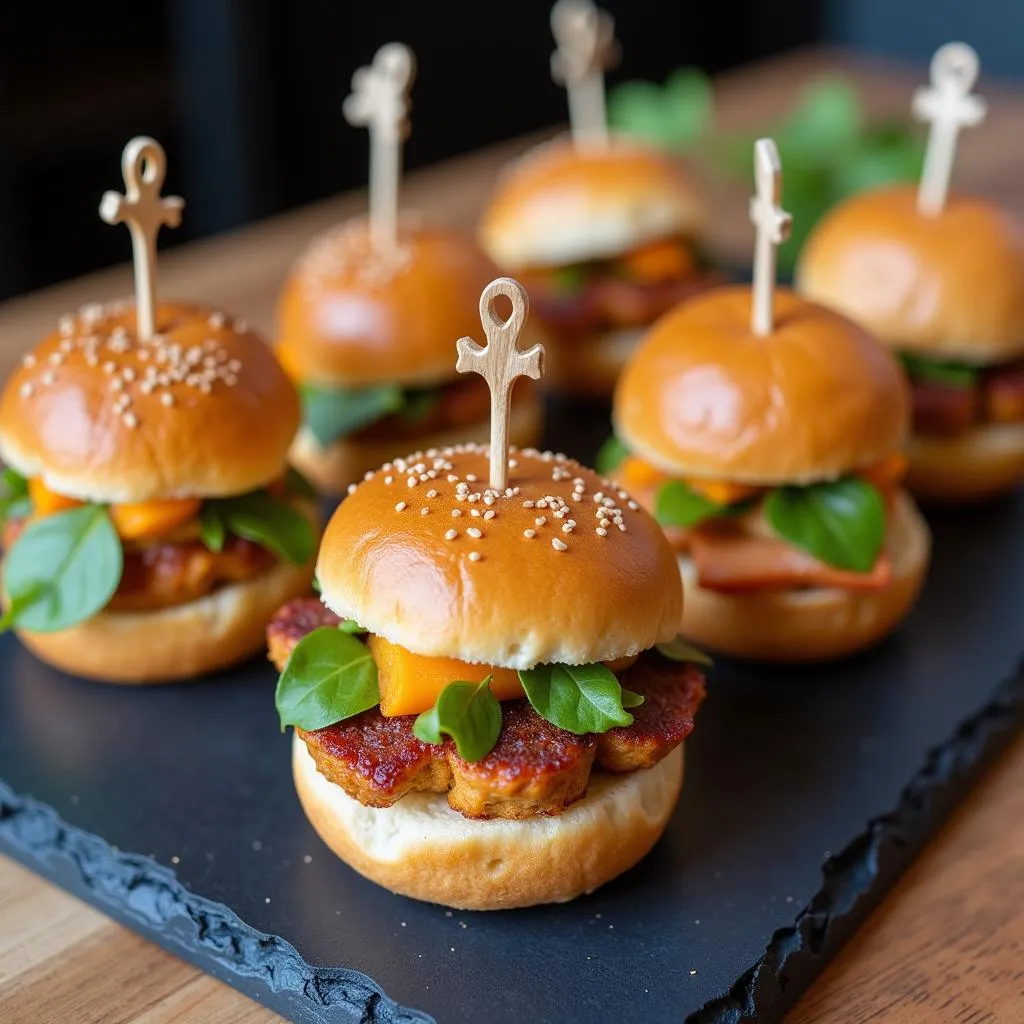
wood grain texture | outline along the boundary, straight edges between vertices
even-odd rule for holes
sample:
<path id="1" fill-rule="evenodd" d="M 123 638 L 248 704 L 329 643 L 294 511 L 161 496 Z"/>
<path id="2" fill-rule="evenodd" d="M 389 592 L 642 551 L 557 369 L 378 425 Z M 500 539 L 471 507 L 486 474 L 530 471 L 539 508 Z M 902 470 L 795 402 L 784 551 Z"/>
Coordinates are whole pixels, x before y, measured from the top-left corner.
<path id="1" fill-rule="evenodd" d="M 1024 805 L 1024 742 L 1022 738 L 976 791 L 879 910 L 790 1015 L 790 1024 L 918 1024 L 991 1024 L 1024 1021 Z M 5 1024 L 261 1024 L 281 1018 L 131 933 L 7 859 L 0 856 L 0 1020 Z M 178 249 L 161 258 L 161 292 L 168 298 L 181 297 L 220 304 L 267 331 L 272 329 L 274 296 L 290 263 L 313 234 L 365 206 L 365 194 L 343 196 L 198 244 Z M 900 70 L 873 60 L 850 59 L 826 50 L 813 50 L 749 67 L 722 80 L 718 95 L 720 121 L 729 128 L 764 124 L 785 110 L 808 75 L 847 69 L 857 78 L 872 116 L 906 115 L 913 89 L 923 81 L 924 69 Z M 1024 122 L 1024 97 L 983 82 L 990 114 L 960 149 L 955 180 L 960 187 L 995 198 L 1024 218 L 1024 185 L 1018 149 L 1006 141 L 1020 137 Z M 0 374 L 6 374 L 22 351 L 55 325 L 58 315 L 83 303 L 130 294 L 131 278 L 127 264 L 0 305 Z M 518 140 L 409 177 L 403 200 L 450 222 L 471 226 L 490 191 L 496 169 L 536 140 Z M 707 183 L 715 208 L 713 249 L 739 262 L 749 258 L 753 236 L 747 214 L 750 187 Z"/>

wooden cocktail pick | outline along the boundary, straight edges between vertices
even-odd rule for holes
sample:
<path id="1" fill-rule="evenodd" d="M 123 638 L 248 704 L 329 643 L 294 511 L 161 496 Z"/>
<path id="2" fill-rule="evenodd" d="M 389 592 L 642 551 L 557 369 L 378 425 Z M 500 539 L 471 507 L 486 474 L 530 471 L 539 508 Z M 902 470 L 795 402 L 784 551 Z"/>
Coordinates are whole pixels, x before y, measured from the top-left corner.
<path id="1" fill-rule="evenodd" d="M 124 195 L 109 190 L 103 195 L 99 210 L 101 218 L 109 224 L 128 223 L 132 239 L 138 339 L 142 341 L 150 341 L 155 331 L 156 273 L 157 234 L 162 226 L 178 227 L 185 201 L 179 196 L 160 196 L 166 172 L 166 158 L 162 146 L 152 138 L 141 136 L 132 139 L 123 149 L 122 168 L 126 191 Z"/>
<path id="2" fill-rule="evenodd" d="M 773 300 L 776 281 L 777 246 L 789 238 L 792 224 L 792 216 L 781 208 L 782 170 L 776 142 L 769 138 L 757 139 L 754 146 L 755 194 L 750 201 L 750 218 L 755 228 L 755 246 L 753 276 L 751 328 L 756 335 L 763 336 L 773 331 Z"/>
<path id="3" fill-rule="evenodd" d="M 466 336 L 457 341 L 457 371 L 461 373 L 475 372 L 484 377 L 490 387 L 490 487 L 503 492 L 506 488 L 508 477 L 508 432 L 512 386 L 519 376 L 528 376 L 537 381 L 543 373 L 544 347 L 538 343 L 526 351 L 519 350 L 517 342 L 529 314 L 529 299 L 525 290 L 514 278 L 497 278 L 485 287 L 480 299 L 480 316 L 487 342 L 483 348 Z M 507 320 L 501 320 L 493 308 L 497 296 L 506 296 L 512 303 L 512 313 Z"/>
<path id="4" fill-rule="evenodd" d="M 974 48 L 960 42 L 951 42 L 940 47 L 933 56 L 930 67 L 930 86 L 918 89 L 914 94 L 912 108 L 915 117 L 930 124 L 929 135 L 917 201 L 919 213 L 934 217 L 944 209 L 956 151 L 959 132 L 965 127 L 976 126 L 983 121 L 987 108 L 984 99 L 970 93 L 979 73 L 979 60 Z"/>
<path id="5" fill-rule="evenodd" d="M 389 43 L 378 50 L 370 66 L 359 68 L 352 77 L 352 93 L 344 100 L 343 111 L 346 118 L 352 125 L 366 125 L 370 136 L 370 230 L 374 246 L 379 251 L 394 248 L 397 237 L 397 216 L 402 144 L 409 132 L 409 90 L 415 74 L 415 59 L 411 49 L 399 43 Z"/>
<path id="6" fill-rule="evenodd" d="M 605 102 L 604 73 L 618 61 L 618 49 L 614 35 L 614 21 L 608 13 L 599 9 L 589 0 L 557 0 L 551 11 L 551 27 L 558 47 L 551 57 L 551 69 L 555 81 L 567 87 L 572 135 L 576 143 L 605 144 L 608 138 Z"/>

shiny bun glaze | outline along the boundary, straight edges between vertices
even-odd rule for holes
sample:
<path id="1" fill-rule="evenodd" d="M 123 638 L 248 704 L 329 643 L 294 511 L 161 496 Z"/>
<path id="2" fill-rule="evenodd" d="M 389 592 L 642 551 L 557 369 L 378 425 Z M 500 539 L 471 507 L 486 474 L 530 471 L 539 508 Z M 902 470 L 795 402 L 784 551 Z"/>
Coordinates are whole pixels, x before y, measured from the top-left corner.
<path id="1" fill-rule="evenodd" d="M 796 277 L 798 290 L 807 297 L 851 316 L 885 343 L 902 350 L 985 365 L 1024 355 L 1024 226 L 994 204 L 981 199 L 951 194 L 944 210 L 935 217 L 923 216 L 916 209 L 916 189 L 905 184 L 861 193 L 839 204 L 818 223 L 803 249 Z"/>
<path id="2" fill-rule="evenodd" d="M 724 479 L 761 485 L 810 482 L 833 478 L 878 461 L 901 447 L 909 425 L 908 388 L 895 357 L 847 318 L 777 288 L 775 296 L 775 329 L 768 337 L 755 336 L 750 328 L 750 288 L 730 285 L 697 296 L 662 317 L 646 334 L 621 377 L 615 395 L 613 416 L 616 433 L 636 455 L 672 475 Z"/>
<path id="3" fill-rule="evenodd" d="M 281 476 L 300 415 L 298 396 L 265 342 L 242 321 L 212 309 L 179 303 L 159 303 L 156 312 L 157 334 L 148 343 L 137 340 L 134 303 L 119 303 L 104 307 L 96 303 L 61 318 L 58 328 L 27 355 L 8 381 L 0 399 L 0 457 L 22 475 L 41 478 L 49 489 L 75 498 L 105 502 L 137 502 L 165 498 L 226 496 L 260 487 Z"/>
<path id="4" fill-rule="evenodd" d="M 511 271 L 525 267 L 552 266 L 619 255 L 645 242 L 673 235 L 700 235 L 705 225 L 705 204 L 680 163 L 660 150 L 621 138 L 613 138 L 608 146 L 580 147 L 562 137 L 537 147 L 506 167 L 480 225 L 481 244 L 502 268 Z"/>
<path id="5" fill-rule="evenodd" d="M 372 248 L 367 220 L 360 218 L 340 224 L 313 240 L 294 266 L 278 303 L 276 352 L 294 380 L 340 387 L 362 387 L 384 381 L 416 386 L 440 384 L 455 377 L 455 341 L 462 336 L 480 336 L 479 299 L 483 288 L 501 274 L 471 236 L 455 229 L 424 223 L 410 214 L 400 220 L 397 248 L 391 253 L 379 253 Z M 533 342 L 524 337 L 523 348 Z"/>
<path id="6" fill-rule="evenodd" d="M 677 635 L 682 608 L 682 590 L 675 557 L 656 522 L 627 493 L 571 459 L 548 452 L 511 449 L 508 489 L 502 494 L 489 490 L 487 450 L 481 446 L 460 446 L 414 454 L 386 465 L 353 489 L 333 515 L 323 539 L 316 570 L 324 601 L 332 610 L 414 653 L 513 668 L 527 668 L 546 662 L 581 664 L 633 655 Z"/>

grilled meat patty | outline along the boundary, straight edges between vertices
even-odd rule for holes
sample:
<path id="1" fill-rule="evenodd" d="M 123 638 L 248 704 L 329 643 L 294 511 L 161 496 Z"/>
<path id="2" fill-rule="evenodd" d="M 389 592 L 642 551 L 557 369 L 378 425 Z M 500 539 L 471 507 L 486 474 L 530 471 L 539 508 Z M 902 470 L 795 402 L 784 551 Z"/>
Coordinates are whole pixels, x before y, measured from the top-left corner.
<path id="1" fill-rule="evenodd" d="M 388 807 L 409 793 L 419 791 L 447 793 L 450 806 L 470 818 L 518 818 L 557 814 L 585 795 L 592 768 L 619 773 L 653 766 L 687 737 L 705 692 L 703 678 L 695 666 L 671 662 L 659 656 L 643 656 L 620 676 L 625 686 L 645 696 L 644 704 L 632 710 L 635 724 L 598 735 L 577 735 L 558 728 L 539 716 L 526 700 L 504 701 L 502 730 L 495 748 L 484 759 L 470 764 L 459 757 L 452 741 L 437 745 L 423 743 L 411 732 L 416 715 L 385 718 L 376 708 L 330 727 L 310 732 L 297 730 L 323 775 L 365 806 Z M 320 626 L 335 626 L 340 620 L 314 597 L 291 601 L 279 610 L 267 629 L 270 659 L 282 670 L 293 647 L 307 633 Z"/>

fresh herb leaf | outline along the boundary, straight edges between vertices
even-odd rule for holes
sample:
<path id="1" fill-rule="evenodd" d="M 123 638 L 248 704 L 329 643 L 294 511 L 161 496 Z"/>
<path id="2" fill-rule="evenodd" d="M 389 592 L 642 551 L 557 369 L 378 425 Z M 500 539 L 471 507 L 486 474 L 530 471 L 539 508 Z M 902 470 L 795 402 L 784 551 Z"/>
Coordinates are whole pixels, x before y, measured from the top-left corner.
<path id="1" fill-rule="evenodd" d="M 343 632 L 349 634 L 364 634 L 368 632 L 365 628 L 360 625 L 355 619 L 344 619 L 339 624 L 337 628 Z"/>
<path id="2" fill-rule="evenodd" d="M 219 503 L 209 501 L 204 503 L 200 513 L 199 520 L 200 537 L 204 545 L 211 551 L 219 554 L 223 549 L 226 538 L 227 528 L 219 510 Z"/>
<path id="3" fill-rule="evenodd" d="M 559 294 L 566 295 L 579 291 L 585 284 L 590 275 L 590 268 L 585 264 L 572 264 L 552 269 L 550 273 L 550 281 L 554 288 Z"/>
<path id="4" fill-rule="evenodd" d="M 532 669 L 519 671 L 519 677 L 529 702 L 541 717 L 559 727 L 576 734 L 603 733 L 614 727 L 631 725 L 634 719 L 623 707 L 622 689 L 614 673 L 601 663 L 584 665 L 545 664 Z"/>
<path id="5" fill-rule="evenodd" d="M 489 674 L 477 684 L 466 682 L 451 682 L 441 691 L 434 706 L 417 717 L 413 726 L 413 734 L 425 743 L 441 744 L 445 733 L 454 740 L 460 758 L 468 762 L 479 761 L 491 752 L 497 742 L 502 726 L 501 705 L 490 689 L 491 675 Z"/>
<path id="6" fill-rule="evenodd" d="M 308 731 L 324 728 L 374 707 L 380 702 L 376 665 L 368 648 L 357 639 L 340 630 L 329 627 L 321 627 L 304 636 L 292 651 L 277 684 L 275 702 L 283 731 L 286 726 L 293 725 Z"/>
<path id="7" fill-rule="evenodd" d="M 279 558 L 297 565 L 303 564 L 312 558 L 316 542 L 313 528 L 308 519 L 287 502 L 276 499 L 263 489 L 234 498 L 218 499 L 205 503 L 203 517 L 217 515 L 228 532 L 258 544 Z M 215 532 L 212 539 L 218 539 Z"/>
<path id="8" fill-rule="evenodd" d="M 624 709 L 637 707 L 643 704 L 645 699 L 643 695 L 627 689 L 623 687 L 621 690 L 621 704 Z"/>
<path id="9" fill-rule="evenodd" d="M 708 667 L 712 667 L 714 662 L 708 655 L 684 640 L 682 636 L 677 636 L 672 641 L 656 645 L 656 650 L 665 657 L 673 661 L 691 663 Z"/>
<path id="10" fill-rule="evenodd" d="M 912 380 L 958 388 L 971 388 L 979 381 L 980 369 L 962 363 L 936 360 L 905 352 L 898 355 L 908 375 Z"/>
<path id="11" fill-rule="evenodd" d="M 440 389 L 436 388 L 405 391 L 403 398 L 403 403 L 398 413 L 405 422 L 416 424 L 423 421 L 437 406 L 441 397 Z"/>
<path id="12" fill-rule="evenodd" d="M 314 498 L 317 496 L 317 492 L 311 483 L 297 470 L 293 467 L 289 466 L 286 472 L 284 487 L 286 493 L 299 497 Z"/>
<path id="13" fill-rule="evenodd" d="M 613 472 L 629 455 L 629 450 L 615 435 L 611 435 L 599 448 L 595 461 L 595 468 L 599 474 L 606 476 Z"/>
<path id="14" fill-rule="evenodd" d="M 120 541 L 105 506 L 88 504 L 36 520 L 29 524 L 8 552 L 3 574 L 3 584 L 10 606 L 2 624 L 5 628 L 13 625 L 39 632 L 51 632 L 67 628 L 91 617 L 103 609 L 116 591 L 122 575 L 123 555 Z"/>
<path id="15" fill-rule="evenodd" d="M 610 92 L 608 105 L 609 125 L 621 132 L 638 137 L 669 148 L 684 148 L 700 139 L 711 124 L 713 111 L 713 93 L 709 78 L 702 70 L 695 68 L 680 68 L 671 73 L 663 86 L 643 81 L 628 81 L 617 86 Z"/>
<path id="16" fill-rule="evenodd" d="M 307 383 L 300 386 L 304 422 L 321 446 L 326 446 L 400 410 L 405 402 L 402 389 L 394 384 L 356 389 L 328 388 Z"/>
<path id="17" fill-rule="evenodd" d="M 4 469 L 0 479 L 0 524 L 12 518 L 21 518 L 31 514 L 32 508 L 31 500 L 28 496 L 28 480 L 9 467 Z"/>
<path id="18" fill-rule="evenodd" d="M 808 552 L 820 561 L 840 569 L 865 573 L 872 569 L 883 547 L 885 536 L 885 506 L 881 494 L 874 486 L 857 477 L 846 477 L 835 481 L 802 487 L 781 487 L 768 494 L 764 507 L 765 515 L 772 528 L 782 539 Z"/>
<path id="19" fill-rule="evenodd" d="M 714 502 L 690 488 L 683 481 L 673 480 L 662 485 L 658 490 L 655 501 L 655 517 L 661 525 L 682 528 L 692 527 L 726 512 L 729 506 Z"/>

